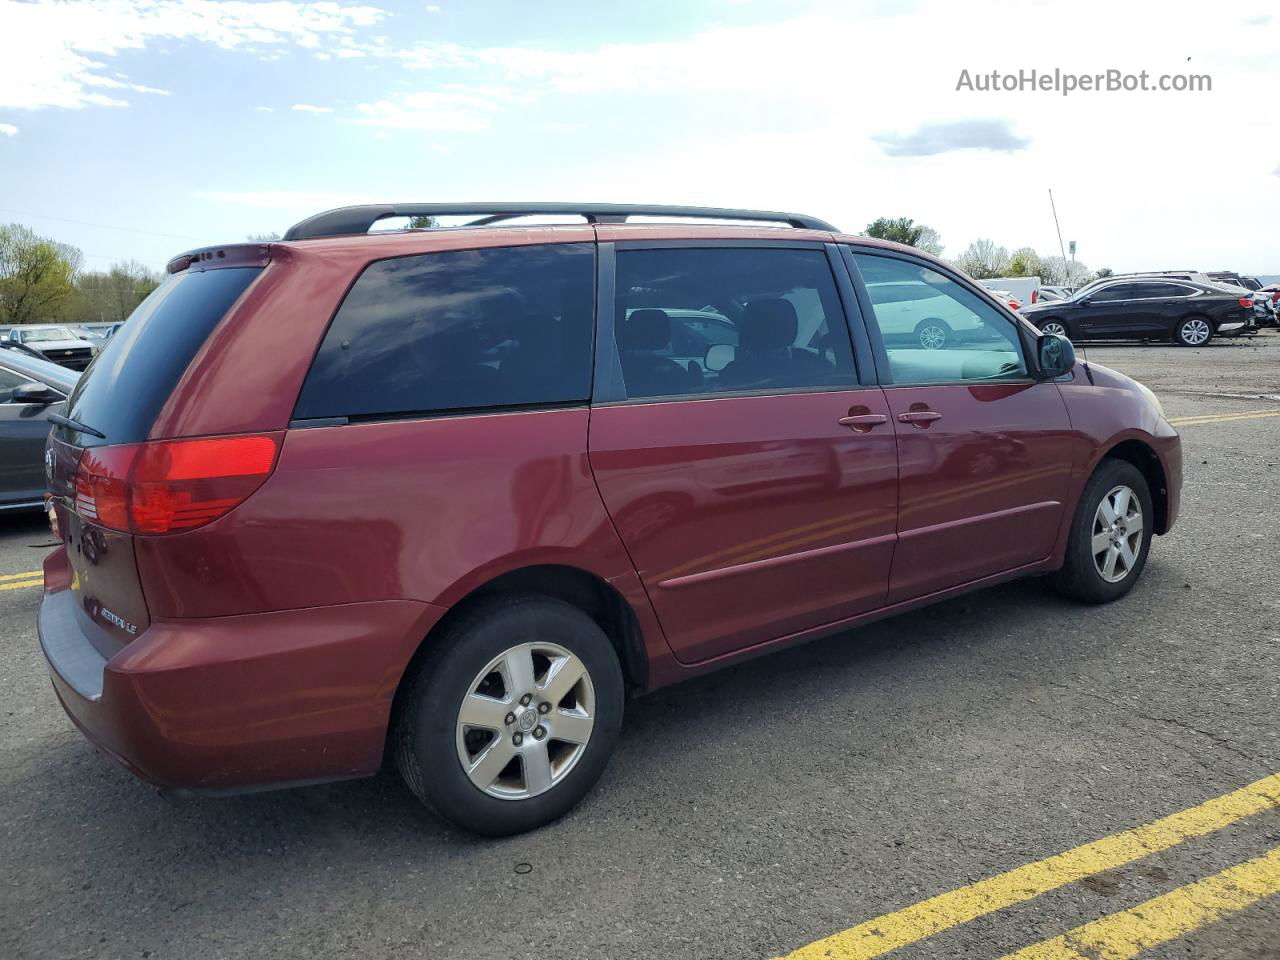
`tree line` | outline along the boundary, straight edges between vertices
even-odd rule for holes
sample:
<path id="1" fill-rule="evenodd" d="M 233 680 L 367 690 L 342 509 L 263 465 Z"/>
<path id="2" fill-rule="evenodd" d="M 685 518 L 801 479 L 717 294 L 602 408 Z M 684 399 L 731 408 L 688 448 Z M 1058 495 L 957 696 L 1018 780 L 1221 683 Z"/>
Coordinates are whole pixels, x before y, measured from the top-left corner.
<path id="1" fill-rule="evenodd" d="M 1093 272 L 1082 262 L 1068 260 L 1059 255 L 1041 256 L 1032 247 L 1021 247 L 1011 251 L 989 239 L 981 238 L 972 242 L 960 255 L 948 262 L 976 279 L 988 279 L 1000 277 L 1039 277 L 1044 284 L 1079 287 L 1090 280 L 1113 275 L 1108 267 Z M 939 257 L 945 248 L 936 230 L 905 217 L 893 218 L 882 217 L 868 224 L 862 235 L 903 243 Z"/>
<path id="2" fill-rule="evenodd" d="M 105 271 L 84 271 L 81 250 L 37 234 L 28 227 L 18 224 L 0 225 L 0 324 L 122 322 L 160 284 L 161 276 L 137 261 L 120 261 Z"/>

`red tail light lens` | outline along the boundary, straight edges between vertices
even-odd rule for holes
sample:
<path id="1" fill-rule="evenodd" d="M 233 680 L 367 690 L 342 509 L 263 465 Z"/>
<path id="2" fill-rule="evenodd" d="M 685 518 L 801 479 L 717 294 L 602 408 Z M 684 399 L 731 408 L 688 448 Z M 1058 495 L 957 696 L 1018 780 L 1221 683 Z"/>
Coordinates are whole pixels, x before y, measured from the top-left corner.
<path id="1" fill-rule="evenodd" d="M 1030 301 L 1032 305 L 1036 304 L 1038 301 L 1038 290 L 1033 290 L 1031 294 Z"/>
<path id="2" fill-rule="evenodd" d="M 259 488 L 273 470 L 280 440 L 277 434 L 149 442 L 87 449 L 80 460 L 76 481 L 76 510 L 87 520 L 109 528 L 137 534 L 161 534 L 196 528 L 223 516 Z"/>
<path id="3" fill-rule="evenodd" d="M 1252 310 L 1253 304 L 1253 300 L 1249 297 L 1242 297 L 1237 301 L 1241 306 Z"/>

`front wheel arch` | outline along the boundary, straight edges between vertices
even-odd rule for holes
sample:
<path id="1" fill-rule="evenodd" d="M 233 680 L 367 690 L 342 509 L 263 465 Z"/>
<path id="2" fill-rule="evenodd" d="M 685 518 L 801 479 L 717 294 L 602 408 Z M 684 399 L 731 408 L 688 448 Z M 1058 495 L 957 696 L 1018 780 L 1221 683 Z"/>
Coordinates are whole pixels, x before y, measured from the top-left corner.
<path id="1" fill-rule="evenodd" d="M 1122 460 L 1132 464 L 1145 476 L 1152 499 L 1155 514 L 1153 531 L 1160 535 L 1168 531 L 1169 493 L 1167 479 L 1163 465 L 1155 451 L 1151 446 L 1138 439 L 1130 439 L 1121 442 L 1108 449 L 1094 466 L 1094 471 L 1104 461 L 1109 458 Z"/>

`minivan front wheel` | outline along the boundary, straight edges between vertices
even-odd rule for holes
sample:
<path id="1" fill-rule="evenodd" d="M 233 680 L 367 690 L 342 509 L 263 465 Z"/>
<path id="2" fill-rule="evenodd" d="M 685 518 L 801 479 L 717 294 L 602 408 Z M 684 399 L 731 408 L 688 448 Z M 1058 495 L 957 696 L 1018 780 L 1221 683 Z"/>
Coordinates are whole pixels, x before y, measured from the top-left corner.
<path id="1" fill-rule="evenodd" d="M 600 777 L 614 747 L 622 720 L 624 688 L 620 665 L 610 640 L 592 619 L 570 604 L 544 597 L 522 596 L 487 604 L 466 615 L 431 640 L 432 651 L 419 665 L 397 704 L 395 750 L 397 763 L 412 792 L 444 818 L 469 831 L 494 836 L 521 832 L 554 820 L 572 808 Z"/>
<path id="2" fill-rule="evenodd" d="M 1200 346 L 1206 343 L 1211 339 L 1213 332 L 1209 322 L 1201 317 L 1189 317 L 1181 322 L 1176 328 L 1174 336 L 1175 342 L 1184 346 Z"/>
<path id="3" fill-rule="evenodd" d="M 1149 488 L 1143 473 L 1127 461 L 1105 458 L 1087 483 L 1074 516 L 1063 567 L 1049 578 L 1049 583 L 1058 593 L 1083 602 L 1098 604 L 1116 600 L 1133 588 L 1145 565 L 1153 532 L 1154 510 Z"/>

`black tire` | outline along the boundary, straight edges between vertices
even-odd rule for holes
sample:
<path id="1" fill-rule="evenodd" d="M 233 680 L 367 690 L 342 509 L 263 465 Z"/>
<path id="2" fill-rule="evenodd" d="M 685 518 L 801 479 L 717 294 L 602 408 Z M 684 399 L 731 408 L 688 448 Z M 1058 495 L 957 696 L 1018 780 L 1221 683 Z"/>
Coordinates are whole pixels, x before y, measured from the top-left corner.
<path id="1" fill-rule="evenodd" d="M 1213 325 L 1207 318 L 1199 316 L 1189 316 L 1178 322 L 1173 334 L 1173 340 L 1176 344 L 1187 347 L 1206 346 L 1215 334 Z M 1209 333 L 1205 339 L 1197 341 L 1191 334 L 1191 328 L 1195 325 L 1202 325 L 1207 326 Z"/>
<path id="2" fill-rule="evenodd" d="M 1126 461 L 1108 458 L 1103 460 L 1087 483 L 1078 503 L 1072 523 L 1063 567 L 1048 578 L 1049 587 L 1061 595 L 1084 603 L 1097 604 L 1108 603 L 1126 595 L 1140 577 L 1148 557 L 1154 521 L 1153 502 L 1147 482 L 1141 471 Z M 1092 551 L 1095 517 L 1102 501 L 1114 488 L 1121 485 L 1129 487 L 1137 497 L 1142 514 L 1142 531 L 1136 551 L 1134 564 L 1119 581 L 1108 581 L 1099 570 Z"/>
<path id="3" fill-rule="evenodd" d="M 1072 328 L 1070 323 L 1057 317 L 1049 317 L 1040 322 L 1039 327 L 1042 333 L 1057 332 L 1055 331 L 1047 331 L 1044 329 L 1046 325 L 1055 324 L 1062 327 L 1062 335 L 1069 339 L 1073 339 Z"/>
<path id="4" fill-rule="evenodd" d="M 953 331 L 945 321 L 937 318 L 927 318 L 918 323 L 914 330 L 915 335 L 920 346 L 926 349 L 943 349 L 953 338 Z"/>
<path id="5" fill-rule="evenodd" d="M 393 746 L 397 765 L 410 790 L 441 817 L 462 828 L 482 835 L 501 836 L 527 831 L 557 819 L 576 805 L 599 779 L 613 751 L 621 725 L 625 695 L 624 681 L 617 654 L 608 637 L 590 617 L 567 603 L 542 596 L 520 595 L 494 601 L 467 613 L 432 640 L 432 650 L 415 668 L 397 702 Z M 458 711 L 479 671 L 519 640 L 553 643 L 573 653 L 587 669 L 595 697 L 594 724 L 580 756 L 559 782 L 537 795 L 521 799 L 503 799 L 488 794 L 471 782 L 457 751 Z"/>

